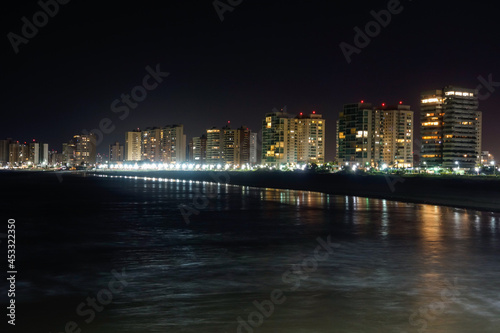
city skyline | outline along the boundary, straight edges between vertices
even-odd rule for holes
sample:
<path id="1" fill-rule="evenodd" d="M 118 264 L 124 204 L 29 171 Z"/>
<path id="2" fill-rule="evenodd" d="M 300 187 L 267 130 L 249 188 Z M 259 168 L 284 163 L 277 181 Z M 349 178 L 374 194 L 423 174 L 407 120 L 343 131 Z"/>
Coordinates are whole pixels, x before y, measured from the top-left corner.
<path id="1" fill-rule="evenodd" d="M 126 7 L 97 10 L 90 4 L 70 3 L 60 6 L 58 14 L 15 53 L 7 37 L 4 44 L 7 61 L 3 64 L 4 82 L 17 82 L 4 99 L 4 106 L 8 111 L 0 128 L 2 136 L 29 141 L 33 138 L 54 146 L 75 134 L 99 128 L 101 119 L 109 118 L 116 129 L 105 137 L 97 151 L 105 154 L 110 143 L 123 140 L 121 133 L 136 127 L 144 128 L 152 124 L 185 123 L 184 118 L 194 119 L 192 125 L 185 128 L 188 137 L 198 136 L 206 127 L 229 121 L 257 129 L 261 120 L 255 116 L 286 105 L 291 113 L 317 111 L 333 124 L 344 103 L 366 100 L 375 104 L 403 102 L 411 106 L 418 120 L 420 93 L 430 88 L 451 85 L 473 88 L 482 86 L 479 108 L 485 119 L 483 148 L 497 155 L 495 126 L 500 122 L 500 116 L 495 112 L 500 99 L 496 82 L 496 62 L 490 41 L 495 39 L 493 10 L 444 1 L 432 4 L 433 11 L 428 11 L 426 2 L 401 2 L 402 11 L 392 16 L 391 22 L 358 53 L 353 53 L 349 64 L 339 45 L 343 43 L 353 45 L 356 27 L 362 28 L 374 19 L 372 11 L 377 13 L 387 7 L 387 1 L 332 4 L 320 2 L 296 3 L 243 3 L 220 19 L 211 1 L 191 5 L 175 2 L 167 4 L 139 4 L 142 11 Z M 30 18 L 41 8 L 34 2 L 30 4 L 10 4 L 11 10 L 4 23 L 4 32 L 20 33 L 23 16 Z M 143 78 L 158 69 L 164 75 L 159 82 L 147 79 L 147 97 L 134 108 L 123 109 L 122 94 L 132 94 L 134 88 L 143 84 Z M 335 155 L 335 131 L 328 131 L 325 159 L 332 160 Z M 143 29 L 130 40 L 125 38 L 136 27 Z M 447 38 L 444 44 L 441 36 L 453 35 L 460 30 L 460 38 Z M 124 22 L 132 25 L 123 31 L 115 28 Z M 22 122 L 17 118 L 21 113 L 33 121 Z M 74 17 L 93 18 L 87 23 Z M 115 107 L 122 111 L 112 112 L 112 104 L 116 101 Z M 184 32 L 181 38 L 176 33 L 180 28 Z M 287 15 L 280 15 L 286 9 Z"/>
<path id="2" fill-rule="evenodd" d="M 104 154 L 108 152 L 108 147 L 114 143 L 118 142 L 125 145 L 126 141 L 126 134 L 132 132 L 131 130 L 127 130 L 123 133 L 125 138 L 120 139 L 113 141 L 109 141 L 109 137 L 113 134 L 116 136 L 114 125 L 110 125 L 114 128 L 109 132 L 106 132 L 106 128 L 109 131 L 110 124 L 107 124 L 103 125 L 103 120 L 109 120 L 109 118 L 103 118 L 100 122 L 100 127 L 96 126 L 97 133 L 99 133 L 97 139 L 96 152 L 99 154 Z M 421 132 L 422 128 L 420 120 L 417 120 L 417 122 L 413 121 L 411 122 L 414 124 L 413 128 L 415 136 L 413 140 L 413 153 L 420 156 L 422 147 L 421 143 L 423 138 Z M 379 110 L 387 109 L 386 105 L 401 105 L 403 104 L 408 107 L 412 109 L 412 112 L 415 112 L 414 106 L 408 105 L 401 100 L 398 104 L 394 102 L 393 104 L 384 102 L 377 104 L 369 103 L 365 103 L 365 101 L 361 99 L 360 103 L 370 105 L 370 107 L 376 108 Z M 327 149 L 331 146 L 336 147 L 337 136 L 338 134 L 336 128 L 332 128 L 335 136 L 332 143 L 327 140 L 329 139 L 325 140 Z M 481 151 L 485 150 L 495 152 L 500 148 L 498 145 L 489 144 L 485 147 L 483 147 L 487 149 L 480 149 Z M 337 158 L 338 154 L 337 150 L 335 148 L 334 155 L 330 157 L 326 154 L 325 161 L 332 161 Z M 57 148 L 65 142 L 60 142 L 50 146 L 52 150 L 59 152 L 62 150 Z M 422 114 L 426 112 L 426 105 L 421 103 L 423 96 L 417 106 L 419 111 L 425 110 Z M 3 140 L 9 138 L 19 142 L 29 143 L 30 140 L 18 140 L 18 137 L 4 137 L 0 139 Z M 163 125 L 155 124 L 157 125 L 151 125 L 145 126 L 142 131 L 155 128 L 158 128 Z M 299 112 L 296 114 L 311 113 L 317 113 L 316 109 L 311 111 L 305 111 Z M 84 135 L 88 134 L 93 130 L 88 130 L 84 129 L 79 135 Z M 262 135 L 262 128 L 257 127 L 257 133 L 255 130 L 251 132 Z M 421 97 L 422 96 L 429 93 L 429 91 L 432 92 L 433 91 L 428 89 L 420 93 Z M 480 139 L 481 143 L 485 142 L 482 131 L 481 131 L 480 135 Z M 192 136 L 187 136 L 187 145 L 190 140 L 196 137 L 196 135 Z M 38 140 L 38 138 L 33 138 L 31 141 L 35 142 L 40 142 L 45 140 Z M 469 91 L 473 91 L 476 89 L 464 88 L 460 87 L 462 88 L 458 88 Z M 477 93 L 476 100 L 478 99 L 477 96 L 481 96 L 479 90 Z M 425 119 L 425 116 L 420 115 L 418 118 Z M 447 87 L 457 87 L 452 85 L 447 85 Z M 135 130 L 140 130 L 140 128 L 136 126 Z M 341 118 L 337 116 L 336 119 L 337 121 Z M 104 146 L 104 142 L 109 142 L 109 143 Z M 273 108 L 273 112 L 278 109 Z M 481 114 L 483 113 L 482 111 L 477 111 Z M 163 127 L 168 127 L 171 125 L 166 125 Z M 206 130 L 211 127 L 206 126 Z M 328 133 L 331 135 L 327 136 L 331 138 L 332 134 Z M 180 126 L 184 126 L 183 122 Z M 217 126 L 213 126 L 214 128 L 218 128 Z M 231 120 L 226 122 L 231 123 Z M 186 127 L 189 129 L 190 125 Z M 342 106 L 345 107 L 346 103 Z M 249 122 L 255 122 L 254 120 Z M 416 137 L 419 140 L 415 140 Z M 337 115 L 339 114 L 337 111 Z M 330 150 L 331 153 L 331 147 Z"/>
<path id="3" fill-rule="evenodd" d="M 339 130 L 338 123 L 342 118 L 341 114 L 346 111 L 345 107 L 350 105 L 348 104 L 363 106 L 371 110 L 368 112 L 373 112 L 373 117 L 370 113 L 370 118 L 374 118 L 369 122 L 371 124 L 378 120 L 380 128 L 373 128 L 371 129 L 375 134 L 388 125 L 383 123 L 385 118 L 380 114 L 375 114 L 375 112 L 380 113 L 386 110 L 392 111 L 397 110 L 411 112 L 411 120 L 408 127 L 411 133 L 411 160 L 398 161 L 408 167 L 413 166 L 413 157 L 414 155 L 424 159 L 428 158 L 427 152 L 422 153 L 422 148 L 427 147 L 429 137 L 425 131 L 429 129 L 427 125 L 432 123 L 425 122 L 431 119 L 438 119 L 434 117 L 429 117 L 435 115 L 434 113 L 430 113 L 436 106 L 440 110 L 444 107 L 443 100 L 449 99 L 451 98 L 450 93 L 454 94 L 453 90 L 467 91 L 466 96 L 472 95 L 475 102 L 474 111 L 474 115 L 479 118 L 479 132 L 474 134 L 477 139 L 475 160 L 480 159 L 481 152 L 485 150 L 482 145 L 483 141 L 482 134 L 482 111 L 478 111 L 478 100 L 481 93 L 476 89 L 472 89 L 448 85 L 444 88 L 440 90 L 426 90 L 421 93 L 420 108 L 423 112 L 420 117 L 420 121 L 415 122 L 413 108 L 409 105 L 404 105 L 402 100 L 397 104 L 392 105 L 385 103 L 381 103 L 379 106 L 368 103 L 363 100 L 356 104 L 349 103 L 343 105 L 344 111 L 340 112 L 337 118 L 337 126 L 334 127 L 335 135 L 335 156 L 331 159 L 325 158 L 324 149 L 325 145 L 328 146 L 332 143 L 325 140 L 325 135 L 322 134 L 321 144 L 322 148 L 322 155 L 317 164 L 339 160 L 343 164 L 343 158 L 339 158 L 339 153 L 338 149 L 339 145 Z M 116 143 L 122 144 L 123 142 L 125 161 L 128 154 L 127 143 L 131 134 L 135 132 L 140 133 L 146 131 L 156 131 L 157 140 L 160 141 L 160 132 L 164 129 L 172 129 L 177 132 L 180 128 L 180 132 L 176 135 L 182 136 L 181 140 L 177 140 L 177 148 L 173 151 L 182 151 L 180 156 L 178 152 L 176 157 L 174 157 L 172 161 L 180 160 L 180 161 L 190 159 L 186 156 L 184 156 L 188 150 L 190 141 L 198 137 L 187 137 L 184 133 L 184 124 L 177 125 L 166 125 L 162 127 L 158 125 L 154 126 L 148 126 L 143 129 L 137 128 L 131 131 L 126 131 L 124 134 L 124 140 L 117 140 L 108 145 L 108 147 Z M 107 153 L 111 150 L 102 147 L 102 143 L 107 135 L 115 130 L 109 130 L 109 119 L 105 118 L 100 121 L 101 127 L 94 130 L 96 135 L 96 153 L 107 156 Z M 256 134 L 261 143 L 258 148 L 263 148 L 262 144 L 264 144 L 263 136 L 265 132 L 265 126 L 260 127 L 257 131 L 250 129 L 252 133 Z M 65 141 L 55 147 L 51 146 L 51 151 L 63 153 L 65 149 L 64 147 Z M 379 164 L 375 161 L 384 159 L 371 154 L 367 161 L 372 161 L 368 164 Z M 279 112 L 275 107 L 271 113 L 266 113 L 266 116 L 272 113 L 281 112 L 291 117 L 291 114 L 287 113 L 287 108 L 286 106 Z M 308 115 L 312 116 L 316 114 L 320 117 L 323 116 L 315 111 L 311 111 Z M 10 139 L 14 142 L 23 142 L 23 140 L 20 141 L 15 138 L 4 138 L 0 140 Z M 409 154 L 408 149 L 410 146 L 405 145 L 404 152 L 405 156 Z M 441 162 L 430 161 L 429 165 L 441 165 Z M 77 135 L 88 135 L 90 131 L 84 130 L 83 133 Z M 179 142 L 183 141 L 182 147 L 188 147 L 185 149 L 180 149 Z M 386 150 L 376 154 L 388 155 Z M 221 129 L 230 126 L 231 121 L 228 121 L 225 127 L 221 127 Z M 300 112 L 298 117 L 303 117 L 304 112 Z M 443 113 L 439 119 L 442 123 L 444 113 Z M 142 156 L 141 159 L 148 159 L 147 156 Z M 261 154 L 262 159 L 265 160 L 265 155 Z M 33 139 L 32 142 L 39 142 L 39 140 Z M 378 149 L 371 146 L 372 151 Z M 390 121 L 393 122 L 398 120 L 395 118 Z M 139 141 L 143 141 L 145 139 L 140 137 Z M 214 125 L 213 129 L 218 129 L 218 127 Z M 62 149 L 58 149 L 57 146 L 62 146 Z M 490 149 L 486 151 L 493 151 L 496 149 Z M 345 129 L 340 132 L 341 136 Z M 451 111 L 453 107 L 448 106 Z M 460 95 L 460 99 L 465 98 Z M 165 158 L 165 160 L 170 160 L 170 158 Z M 361 164 L 365 164 L 364 159 Z M 417 132 L 421 135 L 416 136 Z M 30 141 L 24 141 L 25 144 Z M 208 132 L 209 128 L 204 131 Z M 449 129 L 448 133 L 452 133 Z M 391 145 L 395 147 L 393 142 Z M 98 150 L 100 146 L 102 150 Z M 110 156 L 108 160 L 112 160 Z M 355 161 L 359 161 L 353 157 Z M 436 141 L 439 138 L 435 137 Z M 376 142 L 377 146 L 380 143 Z M 394 155 L 391 159 L 394 160 Z M 456 157 L 452 162 L 455 162 Z"/>
<path id="4" fill-rule="evenodd" d="M 0 238 L 4 251 L 8 287 L 5 291 L 4 325 L 14 332 L 130 332 L 277 333 L 385 332 L 498 333 L 500 252 L 500 83 L 497 6 L 492 2 L 468 2 L 424 0 L 226 0 L 107 2 L 59 0 L 23 0 L 6 2 L 0 14 L 3 34 L 1 71 L 0 172 L 4 218 Z"/>
<path id="5" fill-rule="evenodd" d="M 493 154 L 482 148 L 482 112 L 477 110 L 479 95 L 478 90 L 446 85 L 446 88 L 424 91 L 421 95 L 421 106 L 424 111 L 420 123 L 415 123 L 414 112 L 411 107 L 400 102 L 394 105 L 383 103 L 379 106 L 363 101 L 345 104 L 339 115 L 335 128 L 337 154 L 334 160 L 325 160 L 326 119 L 315 111 L 305 114 L 301 112 L 295 116 L 289 113 L 286 107 L 265 114 L 260 131 L 256 132 L 245 126 L 232 129 L 229 121 L 224 127 L 207 128 L 201 137 L 193 137 L 188 140 L 182 124 L 148 127 L 125 132 L 124 145 L 117 141 L 108 146 L 108 155 L 98 153 L 96 149 L 106 133 L 106 124 L 97 135 L 75 134 L 72 139 L 63 143 L 61 151 L 51 149 L 49 154 L 47 143 L 42 144 L 44 151 L 32 147 L 40 145 L 34 140 L 28 144 L 13 140 L 0 140 L 0 166 L 8 161 L 10 165 L 84 165 L 145 161 L 178 164 L 187 162 L 212 165 L 223 164 L 239 167 L 258 164 L 277 167 L 285 165 L 317 164 L 321 165 L 334 161 L 337 165 L 358 168 L 403 168 L 436 167 L 448 169 L 461 168 L 472 170 L 481 165 L 489 165 L 495 163 Z M 91 142 L 90 148 L 80 148 L 79 141 Z M 413 146 L 421 146 L 423 154 L 414 153 Z M 416 129 L 420 129 L 422 136 L 415 138 Z"/>

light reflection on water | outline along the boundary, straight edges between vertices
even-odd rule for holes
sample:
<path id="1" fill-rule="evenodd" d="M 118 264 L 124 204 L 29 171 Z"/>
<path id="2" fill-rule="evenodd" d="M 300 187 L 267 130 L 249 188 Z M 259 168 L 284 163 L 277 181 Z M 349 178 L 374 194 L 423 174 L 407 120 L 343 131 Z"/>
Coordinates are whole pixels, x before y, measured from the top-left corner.
<path id="1" fill-rule="evenodd" d="M 438 316 L 430 316 L 426 319 L 429 332 L 496 332 L 500 315 L 500 286 L 496 282 L 500 273 L 498 214 L 429 205 L 411 204 L 380 199 L 328 195 L 314 192 L 283 190 L 170 179 L 133 177 L 127 178 L 102 177 L 95 179 L 96 197 L 89 204 L 98 204 L 99 208 L 70 226 L 48 226 L 72 235 L 71 239 L 58 239 L 57 250 L 63 248 L 74 264 L 69 267 L 50 262 L 55 249 L 35 239 L 47 224 L 33 222 L 33 253 L 49 261 L 25 281 L 38 291 L 29 300 L 42 303 L 55 295 L 80 299 L 89 292 L 96 292 L 111 269 L 126 267 L 131 280 L 126 290 L 102 315 L 105 320 L 87 326 L 93 332 L 237 332 L 237 316 L 245 318 L 255 309 L 251 302 L 267 300 L 274 289 L 282 289 L 288 298 L 254 332 L 417 332 L 421 326 L 411 324 L 409 317 L 417 311 L 424 311 L 441 299 L 441 294 L 456 278 L 461 294 Z M 294 291 L 282 279 L 282 274 L 313 254 L 319 236 L 325 239 L 329 235 L 340 247 L 326 260 L 318 263 L 318 268 Z M 192 217 L 189 225 L 183 222 L 178 205 L 191 205 L 196 197 L 215 192 Z M 77 303 L 64 300 L 59 306 L 74 307 Z M 65 322 L 65 318 L 59 318 L 54 330 Z M 73 281 L 67 288 L 62 281 Z"/>

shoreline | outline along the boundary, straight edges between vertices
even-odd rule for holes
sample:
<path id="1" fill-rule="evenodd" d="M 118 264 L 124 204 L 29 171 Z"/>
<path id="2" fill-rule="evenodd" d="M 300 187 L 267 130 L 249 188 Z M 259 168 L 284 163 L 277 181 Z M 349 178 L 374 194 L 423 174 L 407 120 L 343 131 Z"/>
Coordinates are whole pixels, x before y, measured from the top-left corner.
<path id="1" fill-rule="evenodd" d="M 381 175 L 329 174 L 318 174 L 306 172 L 252 171 L 245 172 L 238 171 L 114 171 L 93 171 L 92 174 L 131 176 L 177 179 L 198 181 L 219 182 L 233 185 L 319 192 L 334 195 L 342 195 L 362 197 L 421 204 L 427 204 L 494 212 L 500 212 L 500 179 L 445 177 Z"/>

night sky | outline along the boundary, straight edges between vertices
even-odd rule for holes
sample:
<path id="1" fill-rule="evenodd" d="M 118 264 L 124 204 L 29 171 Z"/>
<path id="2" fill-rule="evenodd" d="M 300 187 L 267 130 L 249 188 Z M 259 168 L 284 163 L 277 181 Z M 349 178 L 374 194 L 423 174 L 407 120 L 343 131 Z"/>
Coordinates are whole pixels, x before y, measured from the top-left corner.
<path id="1" fill-rule="evenodd" d="M 418 124 L 420 92 L 451 84 L 475 89 L 480 83 L 478 77 L 492 75 L 493 81 L 500 81 L 499 61 L 500 57 L 498 17 L 494 2 L 422 1 L 401 1 L 402 9 L 359 54 L 352 54 L 352 62 L 348 64 L 339 46 L 342 41 L 354 45 L 355 26 L 362 28 L 373 19 L 369 12 L 386 9 L 390 1 L 265 0 L 244 0 L 220 20 L 211 0 L 137 1 L 133 6 L 123 2 L 73 1 L 59 7 L 59 12 L 25 44 L 20 44 L 17 55 L 7 36 L 10 31 L 21 36 L 24 15 L 33 23 L 33 15 L 42 9 L 36 1 L 10 1 L 3 4 L 2 17 L 2 120 L 0 124 L 0 137 L 28 141 L 34 138 L 57 150 L 74 135 L 98 127 L 102 118 L 110 118 L 116 128 L 105 136 L 97 151 L 107 153 L 108 144 L 117 140 L 124 143 L 124 132 L 133 128 L 183 123 L 188 137 L 201 135 L 206 128 L 221 127 L 230 121 L 235 128 L 245 124 L 255 131 L 260 131 L 260 123 L 266 112 L 285 106 L 291 114 L 315 110 L 327 119 L 327 160 L 333 160 L 335 153 L 335 122 L 343 104 L 363 100 L 374 103 L 397 103 L 401 100 L 412 106 Z M 158 63 L 162 71 L 171 73 L 123 120 L 111 110 L 111 103 L 142 83 L 148 65 L 154 69 Z M 496 87 L 490 98 L 479 103 L 484 119 L 483 150 L 491 150 L 500 160 L 500 146 L 498 142 L 500 87 Z"/>

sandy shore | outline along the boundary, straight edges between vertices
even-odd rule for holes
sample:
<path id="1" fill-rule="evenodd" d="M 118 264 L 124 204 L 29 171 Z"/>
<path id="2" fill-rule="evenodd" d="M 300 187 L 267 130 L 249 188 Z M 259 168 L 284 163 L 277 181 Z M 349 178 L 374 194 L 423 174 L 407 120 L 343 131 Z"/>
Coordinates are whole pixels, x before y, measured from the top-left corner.
<path id="1" fill-rule="evenodd" d="M 96 173 L 167 178 L 228 183 L 238 185 L 269 188 L 289 189 L 314 191 L 338 195 L 346 195 L 386 199 L 398 201 L 431 204 L 490 211 L 500 211 L 500 178 L 433 176 L 400 176 L 336 174 L 317 174 L 305 172 L 229 172 L 187 171 L 100 171 Z"/>

